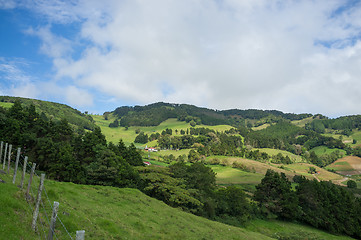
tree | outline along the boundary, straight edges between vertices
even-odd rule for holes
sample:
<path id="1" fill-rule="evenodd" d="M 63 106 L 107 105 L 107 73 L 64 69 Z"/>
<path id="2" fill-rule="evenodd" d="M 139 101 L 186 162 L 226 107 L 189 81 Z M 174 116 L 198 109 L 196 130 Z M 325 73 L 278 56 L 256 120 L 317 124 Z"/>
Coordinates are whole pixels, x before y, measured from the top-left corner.
<path id="1" fill-rule="evenodd" d="M 137 135 L 134 141 L 134 143 L 139 143 L 144 144 L 148 142 L 148 135 L 146 134 L 143 133 L 145 132 L 140 132 L 139 135 Z"/>
<path id="2" fill-rule="evenodd" d="M 199 153 L 192 149 L 189 151 L 188 157 L 188 161 L 192 163 L 194 163 L 198 161 L 199 161 L 200 157 Z"/>
<path id="3" fill-rule="evenodd" d="M 128 147 L 127 151 L 129 152 L 127 152 L 125 160 L 131 165 L 134 166 L 144 166 L 144 164 L 141 155 L 137 149 L 136 148 L 134 144 L 133 143 Z"/>
<path id="4" fill-rule="evenodd" d="M 357 188 L 357 184 L 354 180 L 350 180 L 348 181 L 347 182 L 347 187 L 350 188 Z"/>
<path id="5" fill-rule="evenodd" d="M 289 219 L 293 219 L 299 215 L 300 211 L 298 207 L 298 199 L 296 194 L 291 189 L 291 184 L 286 177 L 284 173 L 279 174 L 272 170 L 268 169 L 265 176 L 262 180 L 260 184 L 256 186 L 256 191 L 254 195 L 254 199 L 259 202 L 259 206 L 264 213 L 271 217 L 273 214 L 280 218 Z"/>
<path id="6" fill-rule="evenodd" d="M 229 187 L 219 189 L 215 192 L 216 200 L 216 214 L 219 218 L 225 215 L 229 216 L 234 217 L 242 223 L 246 221 L 250 218 L 250 212 L 251 208 L 249 203 L 244 192 L 240 187 L 234 186 L 227 186 Z"/>

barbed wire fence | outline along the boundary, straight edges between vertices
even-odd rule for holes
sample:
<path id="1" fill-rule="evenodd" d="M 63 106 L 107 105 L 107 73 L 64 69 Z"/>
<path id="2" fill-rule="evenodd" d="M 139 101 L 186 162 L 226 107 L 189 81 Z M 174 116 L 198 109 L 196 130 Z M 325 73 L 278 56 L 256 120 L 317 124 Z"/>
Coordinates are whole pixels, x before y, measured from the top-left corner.
<path id="1" fill-rule="evenodd" d="M 58 214 L 59 202 L 54 201 L 52 205 L 44 185 L 45 175 L 43 172 L 40 176 L 35 172 L 36 163 L 29 164 L 28 157 L 23 155 L 20 147 L 17 148 L 16 159 L 15 161 L 12 160 L 13 156 L 13 145 L 8 143 L 0 142 L 0 163 L 3 162 L 3 173 L 10 176 L 11 164 L 14 164 L 13 171 L 14 169 L 12 183 L 16 185 L 17 174 L 22 167 L 21 183 L 17 186 L 22 190 L 24 190 L 25 180 L 25 175 L 29 173 L 29 177 L 27 187 L 25 194 L 26 202 L 28 203 L 30 214 L 32 214 L 32 222 L 31 227 L 39 237 L 39 239 L 48 239 L 46 240 L 58 239 L 55 229 L 55 223 L 58 221 L 69 239 L 74 240 Z M 85 230 L 78 230 L 76 234 L 75 240 L 84 240 Z M 33 182 L 39 182 L 38 190 Z M 51 210 L 51 215 L 49 214 Z M 27 172 L 30 170 L 30 173 Z M 45 199 L 45 202 L 42 200 Z"/>

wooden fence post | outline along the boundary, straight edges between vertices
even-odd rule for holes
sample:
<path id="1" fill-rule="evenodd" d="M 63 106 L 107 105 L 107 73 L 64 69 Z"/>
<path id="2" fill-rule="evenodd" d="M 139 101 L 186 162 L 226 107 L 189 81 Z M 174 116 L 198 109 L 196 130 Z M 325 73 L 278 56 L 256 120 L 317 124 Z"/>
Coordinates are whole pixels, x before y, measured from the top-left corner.
<path id="1" fill-rule="evenodd" d="M 76 240 L 84 240 L 85 232 L 85 230 L 78 230 L 80 231 L 76 231 Z"/>
<path id="2" fill-rule="evenodd" d="M 3 170 L 5 170 L 5 166 L 7 153 L 8 143 L 6 143 L 5 146 L 4 158 L 3 163 Z"/>
<path id="3" fill-rule="evenodd" d="M 9 175 L 10 169 L 11 155 L 12 148 L 12 144 L 9 145 L 8 156 L 8 165 L 7 172 Z"/>
<path id="4" fill-rule="evenodd" d="M 40 203 L 41 199 L 41 196 L 43 188 L 45 176 L 45 174 L 41 174 L 40 182 L 38 191 L 36 203 L 33 215 L 32 224 L 32 228 L 35 232 L 36 228 L 36 224 L 39 212 Z"/>
<path id="5" fill-rule="evenodd" d="M 15 183 L 17 172 L 18 166 L 20 155 L 21 148 L 18 148 L 17 153 L 17 155 L 14 169 L 13 182 L 14 185 Z"/>
<path id="6" fill-rule="evenodd" d="M 54 202 L 52 214 L 50 225 L 48 236 L 47 240 L 52 240 L 53 238 L 55 226 L 59 204 L 58 202 Z"/>
<path id="7" fill-rule="evenodd" d="M 25 177 L 27 165 L 28 158 L 29 157 L 25 156 L 23 168 L 23 171 L 21 181 L 20 187 L 22 190 L 23 186 L 23 185 Z"/>
<path id="8" fill-rule="evenodd" d="M 27 190 L 26 194 L 26 198 L 29 199 L 30 197 L 30 190 L 32 182 L 32 180 L 34 173 L 36 165 L 36 163 L 33 163 L 29 179 Z"/>
<path id="9" fill-rule="evenodd" d="M 2 156 L 3 151 L 3 147 L 4 143 L 5 142 L 1 141 L 1 145 L 0 154 L 0 162 L 2 159 L 3 154 Z"/>

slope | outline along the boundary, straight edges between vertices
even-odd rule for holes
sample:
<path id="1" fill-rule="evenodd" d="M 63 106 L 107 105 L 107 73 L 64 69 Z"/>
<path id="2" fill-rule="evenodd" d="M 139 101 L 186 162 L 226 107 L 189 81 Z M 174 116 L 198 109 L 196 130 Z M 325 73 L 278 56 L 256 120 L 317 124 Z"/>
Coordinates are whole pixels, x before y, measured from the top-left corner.
<path id="1" fill-rule="evenodd" d="M 56 201 L 60 203 L 58 214 L 70 234 L 74 236 L 76 230 L 84 229 L 86 233 L 86 239 L 272 239 L 261 234 L 252 231 L 223 224 L 199 217 L 168 206 L 162 202 L 149 197 L 137 190 L 133 189 L 83 185 L 45 180 L 45 188 L 51 202 Z M 4 206 L 0 212 L 0 239 L 36 239 L 36 235 L 32 231 L 30 227 L 31 219 L 31 210 L 24 199 L 23 194 L 18 188 L 10 183 L 1 183 L 0 205 Z M 57 223 L 56 234 L 58 239 L 68 239 L 67 232 Z M 7 182 L 11 181 L 7 175 L 0 175 Z M 47 199 L 43 199 L 43 203 L 47 203 Z"/>
<path id="2" fill-rule="evenodd" d="M 23 106 L 27 106 L 34 105 L 38 113 L 44 116 L 44 115 L 49 119 L 56 120 L 60 120 L 64 118 L 71 124 L 80 128 L 84 129 L 93 130 L 96 126 L 93 120 L 90 115 L 84 114 L 77 110 L 71 107 L 64 104 L 33 99 L 25 98 L 4 96 L 0 96 L 0 106 L 8 108 L 17 100 L 21 102 Z"/>

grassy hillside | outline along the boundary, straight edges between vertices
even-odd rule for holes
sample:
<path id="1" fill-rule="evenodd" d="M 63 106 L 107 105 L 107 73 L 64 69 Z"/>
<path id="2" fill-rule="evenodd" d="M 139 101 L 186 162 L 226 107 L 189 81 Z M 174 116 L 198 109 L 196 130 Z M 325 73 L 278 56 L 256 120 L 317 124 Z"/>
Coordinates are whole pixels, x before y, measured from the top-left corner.
<path id="1" fill-rule="evenodd" d="M 302 162 L 303 160 L 301 156 L 293 154 L 287 151 L 283 150 L 267 148 L 259 148 L 257 149 L 261 152 L 264 152 L 271 156 L 277 155 L 277 154 L 281 153 L 284 157 L 288 156 L 293 162 Z M 256 149 L 253 150 L 256 150 L 257 148 Z"/>
<path id="2" fill-rule="evenodd" d="M 308 163 L 297 163 L 285 165 L 279 164 L 267 163 L 263 163 L 258 161 L 234 157 L 216 156 L 208 157 L 208 161 L 214 158 L 218 158 L 224 166 L 216 165 L 212 165 L 211 167 L 217 174 L 217 184 L 239 184 L 243 185 L 256 184 L 260 183 L 261 180 L 269 168 L 277 172 L 282 172 L 286 174 L 290 179 L 295 175 L 302 175 L 306 177 L 311 179 L 316 178 L 320 180 L 329 181 L 335 181 L 343 179 L 343 177 L 337 174 L 328 171 L 324 169 Z M 249 170 L 246 172 L 236 168 L 231 167 L 234 161 L 240 163 Z M 313 167 L 319 172 L 316 176 L 308 173 L 309 167 Z"/>
<path id="3" fill-rule="evenodd" d="M 96 125 L 100 127 L 103 133 L 106 137 L 107 141 L 112 141 L 110 142 L 117 143 L 121 138 L 127 144 L 132 143 L 137 135 L 135 131 L 138 130 L 143 132 L 149 135 L 156 132 L 160 133 L 167 128 L 172 129 L 175 136 L 180 135 L 180 130 L 186 130 L 191 128 L 190 124 L 184 121 L 178 121 L 177 119 L 173 118 L 168 119 L 157 126 L 150 126 L 146 127 L 142 126 L 131 126 L 127 128 L 123 127 L 111 128 L 110 129 L 109 124 L 113 122 L 115 118 L 110 114 L 107 121 L 103 118 L 105 117 L 101 115 L 92 115 Z M 211 129 L 217 131 L 224 131 L 228 130 L 233 127 L 229 125 L 217 125 L 213 126 L 199 125 L 195 126 L 198 127 L 203 127 Z M 148 143 L 143 145 L 139 144 L 136 145 L 142 147 L 155 145 L 155 143 Z M 174 132 L 178 129 L 178 134 Z"/>
<path id="4" fill-rule="evenodd" d="M 46 180 L 45 187 L 47 194 L 43 194 L 43 201 L 49 215 L 51 211 L 46 196 L 49 197 L 50 202 L 56 201 L 60 202 L 58 216 L 66 227 L 70 235 L 75 239 L 75 230 L 85 230 L 85 239 L 221 239 L 290 239 L 283 237 L 292 237 L 291 239 L 352 239 L 344 236 L 335 236 L 313 228 L 298 224 L 276 221 L 253 220 L 244 228 L 234 227 L 205 219 L 168 206 L 162 202 L 149 197 L 134 189 L 79 185 Z M 11 178 L 6 175 L 0 175 L 7 183 L 1 183 L 0 205 L 2 206 L 0 213 L 0 239 L 19 239 L 30 240 L 40 238 L 30 227 L 32 213 L 28 204 L 24 199 L 24 193 L 11 183 Z M 68 233 L 63 228 L 58 219 L 55 232 L 57 239 L 69 239 Z M 44 230 L 38 222 L 41 237 L 47 236 L 46 217 L 42 208 L 39 215 L 44 223 Z M 36 177 L 33 187 L 35 193 L 38 181 Z"/>
<path id="5" fill-rule="evenodd" d="M 85 230 L 87 239 L 271 239 L 266 236 L 252 231 L 223 224 L 205 219 L 170 207 L 162 202 L 147 196 L 135 189 L 123 189 L 99 186 L 76 185 L 71 183 L 64 183 L 46 180 L 45 187 L 51 202 L 56 201 L 60 203 L 58 215 L 71 235 L 75 237 L 76 230 Z M 10 183 L 1 184 L 0 205 L 5 207 L 0 212 L 0 239 L 35 239 L 38 237 L 30 230 L 31 216 L 31 211 L 20 190 Z M 56 234 L 58 239 L 68 239 L 67 234 L 58 221 L 56 227 Z M 1 176 L 5 181 L 10 182 L 10 178 Z M 47 206 L 47 199 L 43 200 Z M 42 219 L 46 217 L 41 214 Z"/>
<path id="6" fill-rule="evenodd" d="M 64 118 L 68 120 L 68 122 L 74 126 L 77 126 L 81 128 L 90 129 L 94 129 L 95 125 L 92 119 L 89 115 L 84 114 L 77 110 L 64 104 L 57 103 L 26 98 L 14 97 L 0 96 L 0 106 L 7 108 L 10 108 L 16 100 L 19 100 L 22 104 L 23 107 L 28 106 L 32 104 L 35 106 L 37 112 L 40 114 L 44 113 L 47 118 L 56 120 L 60 120 Z"/>

